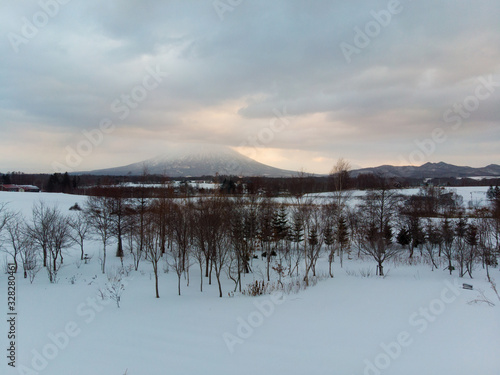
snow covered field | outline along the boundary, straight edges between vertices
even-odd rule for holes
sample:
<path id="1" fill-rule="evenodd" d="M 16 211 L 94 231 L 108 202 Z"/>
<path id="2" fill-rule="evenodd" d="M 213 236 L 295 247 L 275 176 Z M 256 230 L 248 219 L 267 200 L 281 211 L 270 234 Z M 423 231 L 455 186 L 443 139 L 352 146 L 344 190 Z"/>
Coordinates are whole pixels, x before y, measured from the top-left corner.
<path id="1" fill-rule="evenodd" d="M 455 191 L 463 200 L 464 207 L 481 207 L 489 204 L 486 195 L 489 187 L 484 186 L 476 186 L 472 187 L 463 187 L 445 188 L 449 191 Z M 349 203 L 351 207 L 361 202 L 361 198 L 366 195 L 366 191 L 357 190 L 353 191 Z M 305 195 L 314 199 L 315 203 L 320 203 L 327 198 L 333 195 L 330 193 L 320 193 L 318 194 L 313 194 Z M 402 195 L 414 195 L 420 193 L 418 188 L 399 189 L 398 192 Z"/>
<path id="2" fill-rule="evenodd" d="M 486 281 L 484 272 L 478 267 L 474 279 L 458 279 L 444 271 L 431 271 L 430 265 L 386 264 L 386 278 L 376 278 L 374 261 L 346 260 L 342 269 L 338 263 L 334 264 L 335 278 L 322 280 L 316 285 L 296 294 L 253 297 L 227 295 L 234 285 L 229 279 L 224 282 L 225 298 L 219 298 L 216 282 L 209 286 L 205 281 L 203 294 L 199 290 L 199 277 L 194 264 L 189 288 L 183 280 L 182 296 L 178 296 L 176 274 L 171 271 L 160 275 L 160 299 L 155 299 L 151 263 L 142 262 L 138 272 L 132 271 L 126 279 L 120 308 L 112 301 L 103 301 L 97 297 L 99 288 L 103 288 L 108 278 L 101 274 L 98 260 L 99 242 L 87 242 L 86 252 L 94 255 L 89 264 L 81 264 L 77 247 L 65 255 L 57 284 L 50 284 L 43 269 L 32 284 L 17 273 L 16 370 L 8 366 L 7 277 L 3 271 L 0 276 L 0 299 L 2 307 L 0 374 L 100 375 L 231 374 L 370 374 L 421 375 L 464 374 L 499 375 L 500 368 L 500 303 Z M 0 202 L 10 202 L 10 208 L 21 210 L 29 219 L 32 204 L 40 199 L 50 205 L 57 204 L 64 214 L 76 202 L 83 206 L 85 197 L 56 194 L 1 193 Z M 482 304 L 467 304 L 477 297 L 479 288 L 497 305 L 493 307 Z M 456 189 L 468 200 L 484 188 Z M 119 260 L 110 255 L 107 269 L 120 267 Z M 326 272 L 328 262 L 324 259 L 318 266 L 318 273 Z M 473 284 L 474 291 L 461 289 L 463 282 Z M 265 266 L 261 260 L 254 260 L 254 270 Z M 254 281 L 254 275 L 246 275 L 244 285 Z M 491 271 L 493 277 L 500 281 L 500 272 L 496 269 Z M 369 269 L 372 277 L 362 277 Z M 124 265 L 131 264 L 131 259 L 125 258 Z"/>

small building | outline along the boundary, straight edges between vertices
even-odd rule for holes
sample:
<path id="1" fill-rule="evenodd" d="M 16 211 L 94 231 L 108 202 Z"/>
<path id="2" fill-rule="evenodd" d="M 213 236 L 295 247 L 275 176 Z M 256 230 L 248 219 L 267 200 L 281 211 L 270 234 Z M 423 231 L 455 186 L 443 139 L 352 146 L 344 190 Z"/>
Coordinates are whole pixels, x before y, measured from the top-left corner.
<path id="1" fill-rule="evenodd" d="M 4 185 L 0 185 L 0 190 L 2 191 L 15 192 L 19 192 L 19 187 L 16 185 L 10 184 L 6 184 Z"/>
<path id="2" fill-rule="evenodd" d="M 19 185 L 20 190 L 18 191 L 27 192 L 34 192 L 36 193 L 40 192 L 40 188 L 36 187 L 38 186 L 30 185 Z"/>
<path id="3" fill-rule="evenodd" d="M 15 192 L 40 192 L 40 188 L 36 186 L 32 185 L 23 185 L 7 184 L 3 184 L 5 185 L 0 185 L 0 191 Z"/>

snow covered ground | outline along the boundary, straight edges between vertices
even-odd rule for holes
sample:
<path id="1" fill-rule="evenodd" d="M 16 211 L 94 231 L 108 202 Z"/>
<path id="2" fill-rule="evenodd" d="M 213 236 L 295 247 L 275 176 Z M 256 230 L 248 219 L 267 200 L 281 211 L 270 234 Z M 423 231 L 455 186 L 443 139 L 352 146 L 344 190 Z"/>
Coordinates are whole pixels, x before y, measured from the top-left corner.
<path id="1" fill-rule="evenodd" d="M 232 374 L 370 374 L 421 375 L 464 374 L 499 375 L 500 368 L 500 303 L 486 281 L 484 272 L 477 267 L 474 279 L 458 279 L 443 271 L 434 271 L 426 264 L 414 266 L 390 263 L 386 267 L 387 276 L 383 278 L 360 276 L 370 270 L 373 275 L 376 267 L 371 260 L 346 260 L 342 269 L 337 262 L 334 267 L 335 278 L 322 280 L 315 286 L 296 294 L 253 297 L 227 295 L 234 285 L 229 279 L 224 281 L 225 298 L 219 298 L 216 283 L 210 286 L 204 281 L 204 293 L 200 292 L 197 265 L 192 266 L 190 286 L 183 281 L 182 296 L 177 296 L 176 275 L 172 272 L 160 274 L 160 299 L 155 299 L 151 265 L 144 261 L 138 272 L 132 271 L 126 279 L 120 308 L 112 301 L 101 301 L 97 294 L 107 281 L 97 260 L 100 249 L 98 242 L 87 242 L 87 253 L 95 254 L 88 265 L 78 262 L 79 249 L 65 254 L 65 263 L 59 274 L 59 284 L 50 284 L 43 269 L 32 284 L 17 273 L 16 370 L 7 366 L 8 331 L 7 314 L 7 274 L 0 273 L 0 296 L 1 310 L 0 341 L 3 353 L 0 357 L 0 374 L 99 375 Z M 0 202 L 10 201 L 11 208 L 20 209 L 28 218 L 33 203 L 40 199 L 49 204 L 57 204 L 64 213 L 76 202 L 83 204 L 86 198 L 59 194 L 0 193 Z M 497 306 L 467 303 L 477 297 L 480 288 Z M 109 257 L 108 269 L 120 267 L 119 259 Z M 318 265 L 318 273 L 326 272 L 327 265 L 325 260 Z M 462 282 L 473 284 L 474 291 L 461 289 Z M 492 270 L 492 276 L 500 281 L 499 270 Z M 245 284 L 251 283 L 255 277 L 247 274 Z M 260 260 L 254 260 L 254 269 L 259 267 Z M 464 203 L 469 192 L 464 191 Z"/>

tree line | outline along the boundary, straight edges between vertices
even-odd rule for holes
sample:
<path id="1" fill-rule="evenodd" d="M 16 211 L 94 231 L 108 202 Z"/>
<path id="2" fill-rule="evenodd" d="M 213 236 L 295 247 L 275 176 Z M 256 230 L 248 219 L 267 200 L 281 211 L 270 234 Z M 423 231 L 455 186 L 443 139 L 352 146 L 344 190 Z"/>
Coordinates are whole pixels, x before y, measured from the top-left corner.
<path id="1" fill-rule="evenodd" d="M 134 183 L 136 187 L 128 187 L 132 195 L 142 194 L 141 190 L 147 189 L 150 196 L 154 196 L 158 190 L 147 186 L 164 184 L 168 182 L 177 182 L 177 186 L 174 191 L 178 197 L 202 194 L 213 194 L 212 190 L 192 187 L 191 181 L 209 181 L 219 184 L 218 192 L 222 194 L 234 195 L 261 194 L 271 197 L 286 195 L 291 195 L 327 192 L 332 190 L 334 183 L 333 175 L 319 176 L 306 173 L 300 173 L 292 177 L 262 177 L 218 176 L 205 176 L 189 178 L 175 177 L 168 178 L 160 175 L 149 175 L 146 170 L 144 175 L 136 176 L 100 176 L 84 174 L 78 175 L 71 175 L 67 173 L 41 174 L 27 174 L 20 172 L 12 172 L 0 174 L 1 184 L 33 185 L 38 186 L 43 192 L 48 192 L 84 195 L 95 195 L 93 190 Z M 398 188 L 419 187 L 424 183 L 424 179 L 400 178 L 382 179 L 373 173 L 366 173 L 355 176 L 346 175 L 345 188 L 363 190 L 379 188 L 381 179 L 387 182 L 392 186 Z M 485 186 L 496 185 L 500 184 L 500 179 L 490 179 L 476 180 L 468 178 L 435 178 L 427 182 L 433 185 L 448 186 Z"/>

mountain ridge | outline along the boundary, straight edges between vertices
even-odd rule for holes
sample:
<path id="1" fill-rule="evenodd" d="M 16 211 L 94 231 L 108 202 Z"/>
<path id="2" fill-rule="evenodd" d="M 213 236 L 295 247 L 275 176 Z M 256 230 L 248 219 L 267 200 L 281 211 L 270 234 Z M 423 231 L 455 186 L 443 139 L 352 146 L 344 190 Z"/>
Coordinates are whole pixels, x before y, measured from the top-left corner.
<path id="1" fill-rule="evenodd" d="M 364 173 L 381 175 L 387 177 L 412 178 L 444 178 L 453 177 L 457 178 L 476 177 L 500 177 L 500 165 L 496 164 L 490 164 L 485 167 L 476 168 L 467 166 L 458 166 L 440 161 L 437 163 L 428 162 L 420 166 L 400 166 L 384 165 L 376 167 L 364 168 L 351 171 L 350 175 L 354 177 Z"/>

